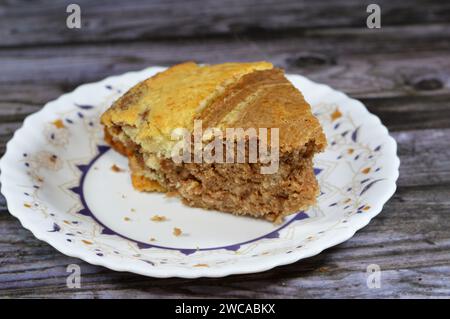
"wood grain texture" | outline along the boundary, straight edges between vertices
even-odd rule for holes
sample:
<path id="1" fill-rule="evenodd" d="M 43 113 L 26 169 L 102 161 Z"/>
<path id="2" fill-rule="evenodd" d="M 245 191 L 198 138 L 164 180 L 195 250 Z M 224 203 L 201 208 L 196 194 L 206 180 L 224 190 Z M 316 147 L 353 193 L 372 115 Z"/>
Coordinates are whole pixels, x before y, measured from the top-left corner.
<path id="1" fill-rule="evenodd" d="M 107 76 L 140 69 L 152 65 L 168 65 L 190 59 L 202 62 L 244 61 L 266 59 L 290 72 L 304 74 L 316 81 L 328 84 L 360 100 L 384 122 L 397 142 L 401 165 L 397 192 L 377 217 L 350 240 L 311 258 L 262 273 L 215 279 L 152 279 L 128 273 L 115 272 L 62 255 L 49 245 L 38 240 L 7 212 L 5 199 L 0 195 L 0 298 L 20 297 L 77 298 L 209 298 L 214 297 L 237 298 L 314 298 L 431 297 L 450 298 L 450 23 L 450 4 L 442 1 L 378 1 L 382 9 L 382 29 L 374 30 L 365 29 L 366 3 L 354 0 L 322 1 L 192 1 L 84 1 L 76 1 L 82 7 L 83 27 L 80 31 L 65 28 L 65 2 L 8 0 L 0 3 L 0 154 L 4 153 L 5 145 L 26 116 L 38 110 L 47 102 L 83 83 L 97 81 Z M 80 264 L 82 272 L 82 289 L 66 288 L 66 266 L 72 263 Z M 382 285 L 380 289 L 368 289 L 366 285 L 366 266 L 377 263 L 382 269 Z"/>
<path id="2" fill-rule="evenodd" d="M 230 40 L 219 39 L 142 42 L 107 44 L 83 44 L 67 46 L 45 46 L 34 48 L 14 48 L 0 50 L 0 84 L 42 83 L 43 74 L 45 74 L 45 84 L 59 85 L 63 89 L 70 90 L 80 84 L 91 81 L 96 81 L 110 75 L 144 68 L 151 65 L 170 65 L 188 60 L 194 60 L 205 63 L 211 62 L 238 61 L 267 59 L 290 72 L 305 74 L 315 80 L 329 84 L 357 97 L 367 97 L 421 94 L 428 95 L 449 91 L 450 87 L 448 53 L 450 49 L 450 25 L 431 26 L 422 34 L 423 28 L 413 29 L 383 28 L 380 32 L 361 28 L 340 30 L 316 31 L 304 36 L 293 36 L 288 38 L 266 39 L 254 39 L 242 38 Z"/>
<path id="3" fill-rule="evenodd" d="M 237 0 L 205 1 L 197 0 L 185 1 L 181 0 L 175 1 L 156 0 L 150 1 L 138 1 L 102 0 L 98 1 L 81 0 L 77 1 L 82 11 L 82 32 L 75 32 L 65 27 L 66 6 L 74 1 L 53 1 L 49 0 L 17 1 L 5 1 L 0 4 L 0 46 L 16 46 L 64 43 L 130 41 L 176 38 L 209 37 L 214 36 L 231 37 L 236 35 L 247 36 L 287 35 L 314 28 L 334 28 L 364 26 L 367 17 L 366 8 L 370 1 L 348 0 L 304 1 L 280 0 L 276 1 L 264 0 Z M 376 2 L 383 8 L 383 25 L 409 25 L 412 21 L 417 25 L 446 22 L 450 21 L 450 4 L 439 0 L 426 1 L 418 0 L 405 1 L 399 0 L 381 0 Z"/>

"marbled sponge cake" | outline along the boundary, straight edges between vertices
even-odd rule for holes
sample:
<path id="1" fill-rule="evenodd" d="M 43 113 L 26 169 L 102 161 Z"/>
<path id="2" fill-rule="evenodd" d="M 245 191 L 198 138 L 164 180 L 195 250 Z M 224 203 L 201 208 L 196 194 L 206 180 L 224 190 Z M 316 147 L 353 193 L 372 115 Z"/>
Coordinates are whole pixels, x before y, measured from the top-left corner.
<path id="1" fill-rule="evenodd" d="M 269 62 L 239 63 L 229 63 L 201 66 L 191 61 L 172 67 L 136 85 L 115 102 L 100 118 L 105 128 L 105 139 L 114 149 L 128 157 L 133 186 L 140 191 L 166 192 L 180 196 L 186 205 L 263 218 L 278 222 L 285 216 L 306 208 L 315 203 L 319 190 L 313 171 L 312 162 L 314 154 L 323 150 L 327 143 L 321 127 L 301 93 L 286 79 L 282 70 L 274 67 Z M 203 128 L 213 127 L 223 130 L 227 128 L 256 128 L 279 128 L 279 159 L 277 172 L 269 174 L 261 174 L 262 162 L 250 163 L 181 163 L 174 161 L 171 155 L 177 141 L 170 137 L 174 129 L 183 128 L 189 132 L 194 132 L 194 123 L 201 120 Z"/>

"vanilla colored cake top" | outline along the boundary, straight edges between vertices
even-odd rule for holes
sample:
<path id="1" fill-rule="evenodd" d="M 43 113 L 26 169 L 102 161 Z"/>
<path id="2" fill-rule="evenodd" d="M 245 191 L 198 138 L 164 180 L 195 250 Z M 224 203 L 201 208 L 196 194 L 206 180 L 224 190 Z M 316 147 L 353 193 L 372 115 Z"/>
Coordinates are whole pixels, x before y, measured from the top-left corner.
<path id="1" fill-rule="evenodd" d="M 124 127 L 135 142 L 140 144 L 146 151 L 153 152 L 169 156 L 172 144 L 170 138 L 172 130 L 178 127 L 192 129 L 194 116 L 209 104 L 215 97 L 221 93 L 228 84 L 232 83 L 245 74 L 258 70 L 270 69 L 274 66 L 267 62 L 241 63 L 229 63 L 207 66 L 201 66 L 192 62 L 186 62 L 172 67 L 146 80 L 139 83 L 114 103 L 112 107 L 104 113 L 101 120 L 106 127 L 117 125 Z"/>
<path id="2" fill-rule="evenodd" d="M 310 107 L 301 94 L 284 76 L 282 70 L 274 68 L 270 62 L 238 63 L 229 63 L 202 66 L 192 62 L 187 62 L 172 67 L 138 84 L 119 99 L 102 116 L 102 123 L 107 127 L 120 127 L 133 141 L 141 146 L 145 152 L 156 153 L 168 158 L 175 142 L 170 139 L 173 129 L 180 127 L 192 130 L 194 119 L 202 119 L 204 127 L 275 128 L 280 128 L 280 145 L 281 151 L 298 148 L 313 140 L 319 151 L 327 144 L 319 123 L 311 112 Z"/>

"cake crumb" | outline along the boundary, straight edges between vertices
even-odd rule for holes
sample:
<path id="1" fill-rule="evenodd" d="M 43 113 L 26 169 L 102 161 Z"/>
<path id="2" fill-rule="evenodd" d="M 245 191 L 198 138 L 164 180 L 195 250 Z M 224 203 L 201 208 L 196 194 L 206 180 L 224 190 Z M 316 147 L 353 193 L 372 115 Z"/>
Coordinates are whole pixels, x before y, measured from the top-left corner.
<path id="1" fill-rule="evenodd" d="M 162 222 L 167 220 L 168 219 L 164 216 L 158 215 L 153 215 L 155 216 L 151 217 L 151 221 L 158 222 Z"/>
<path id="2" fill-rule="evenodd" d="M 157 241 L 156 240 L 156 239 L 152 237 L 148 240 L 151 242 Z"/>
<path id="3" fill-rule="evenodd" d="M 182 230 L 179 228 L 175 227 L 173 230 L 173 235 L 178 237 L 179 236 L 182 234 Z"/>
<path id="4" fill-rule="evenodd" d="M 115 164 L 114 163 L 111 167 L 111 170 L 114 172 L 122 172 L 125 170 L 119 167 Z"/>
<path id="5" fill-rule="evenodd" d="M 133 208 L 131 208 L 131 212 L 135 212 L 137 211 Z"/>
<path id="6" fill-rule="evenodd" d="M 173 191 L 168 191 L 170 192 L 166 192 L 165 195 L 165 196 L 170 198 L 171 197 L 175 197 L 179 194 L 177 192 Z"/>
<path id="7" fill-rule="evenodd" d="M 132 220 L 128 217 L 124 217 L 124 221 L 129 221 Z"/>

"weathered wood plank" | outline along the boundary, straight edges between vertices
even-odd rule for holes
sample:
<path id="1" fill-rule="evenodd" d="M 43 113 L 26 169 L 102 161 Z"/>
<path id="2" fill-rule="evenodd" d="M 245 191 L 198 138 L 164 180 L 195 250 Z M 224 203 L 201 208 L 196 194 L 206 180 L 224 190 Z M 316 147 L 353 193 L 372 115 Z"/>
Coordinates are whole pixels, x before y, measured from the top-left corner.
<path id="1" fill-rule="evenodd" d="M 401 161 L 399 187 L 380 215 L 350 240 L 315 257 L 263 273 L 216 279 L 153 279 L 126 273 L 118 273 L 64 256 L 23 229 L 18 221 L 7 213 L 4 197 L 0 196 L 0 298 L 19 297 L 81 298 L 110 297 L 173 297 L 177 298 L 242 297 L 289 298 L 302 297 L 450 297 L 450 228 L 448 191 L 450 187 L 450 36 L 450 3 L 439 1 L 378 1 L 382 9 L 382 30 L 368 30 L 365 25 L 367 3 L 355 0 L 317 1 L 201 1 L 151 1 L 76 1 L 82 7 L 83 27 L 80 31 L 65 28 L 65 5 L 69 2 L 8 0 L 0 4 L 0 154 L 23 118 L 49 101 L 81 84 L 152 65 L 169 65 L 189 59 L 210 63 L 266 59 L 290 72 L 304 74 L 312 79 L 332 86 L 362 100 L 387 125 L 398 144 Z M 78 290 L 66 289 L 66 265 L 77 262 L 82 268 L 82 288 Z M 366 266 L 373 263 L 380 265 L 382 272 L 382 289 L 367 289 L 366 284 Z"/>
<path id="2" fill-rule="evenodd" d="M 366 98 L 409 95 L 431 95 L 445 93 L 450 93 L 450 59 L 448 53 L 450 49 L 450 37 L 442 35 L 438 29 L 433 32 L 439 40 L 433 49 L 416 41 L 412 32 L 390 44 L 391 51 L 379 53 L 387 41 L 381 34 L 377 37 L 364 32 L 354 37 L 331 35 L 324 38 L 313 36 L 273 40 L 269 41 L 264 39 L 252 41 L 236 40 L 232 41 L 214 40 L 206 42 L 198 41 L 186 41 L 143 43 L 68 46 L 60 47 L 42 47 L 30 49 L 5 49 L 0 51 L 0 84 L 5 85 L 40 83 L 47 85 L 57 84 L 64 88 L 71 88 L 85 82 L 95 81 L 112 74 L 119 74 L 132 70 L 138 70 L 151 65 L 169 65 L 190 59 L 208 63 L 267 59 L 290 72 L 304 74 L 319 82 L 326 83 L 355 96 Z M 450 33 L 450 25 L 444 28 Z"/>
<path id="3" fill-rule="evenodd" d="M 398 185 L 411 186 L 440 185 L 444 185 L 448 188 L 450 184 L 450 129 L 442 129 L 440 130 L 425 130 L 402 132 L 396 132 L 391 134 L 396 140 L 398 144 L 398 154 L 401 161 Z"/>
<path id="4" fill-rule="evenodd" d="M 152 279 L 132 274 L 115 272 L 87 264 L 76 259 L 63 256 L 49 246 L 34 239 L 29 232 L 21 228 L 17 221 L 4 213 L 0 214 L 0 298 L 5 296 L 60 297 L 159 297 L 162 293 L 166 297 L 232 297 L 236 298 L 251 297 L 287 298 L 300 297 L 417 297 L 450 297 L 450 263 L 448 252 L 450 245 L 448 212 L 450 207 L 447 188 L 439 186 L 430 186 L 426 188 L 401 187 L 382 213 L 373 220 L 370 225 L 359 232 L 350 240 L 315 257 L 259 274 L 233 276 L 222 279 Z M 82 271 L 82 288 L 74 290 L 66 288 L 66 266 L 72 263 L 80 264 Z M 378 264 L 382 271 L 382 285 L 380 289 L 367 289 L 366 284 L 366 267 L 370 264 Z"/>
<path id="5" fill-rule="evenodd" d="M 66 6 L 74 1 L 57 1 L 42 0 L 38 1 L 9 1 L 0 3 L 0 46 L 7 46 L 85 42 L 145 40 L 187 37 L 236 36 L 278 36 L 302 32 L 314 28 L 328 28 L 349 27 L 366 28 L 366 19 L 368 15 L 366 8 L 370 1 L 351 0 L 305 1 L 291 1 L 287 0 L 275 1 L 246 0 L 198 1 L 138 1 L 102 0 L 98 1 L 78 0 L 82 14 L 82 28 L 78 30 L 68 29 L 66 25 Z M 376 2 L 382 7 L 382 26 L 399 25 L 445 23 L 450 21 L 450 3 L 434 0 L 425 2 L 418 0 L 411 1 L 393 0 L 380 0 Z"/>
<path id="6" fill-rule="evenodd" d="M 12 137 L 15 131 L 20 127 L 22 123 L 20 122 L 14 122 L 10 123 L 2 123 L 0 126 L 0 154 L 4 154 L 6 148 L 6 144 Z"/>
<path id="7" fill-rule="evenodd" d="M 370 112 L 377 115 L 385 126 L 392 132 L 413 130 L 446 128 L 450 128 L 450 96 L 445 95 L 423 96 L 417 96 L 417 95 L 389 98 L 359 98 L 366 106 Z"/>

